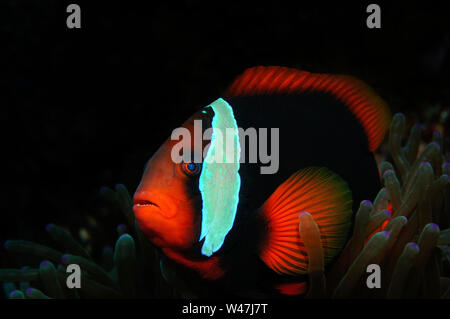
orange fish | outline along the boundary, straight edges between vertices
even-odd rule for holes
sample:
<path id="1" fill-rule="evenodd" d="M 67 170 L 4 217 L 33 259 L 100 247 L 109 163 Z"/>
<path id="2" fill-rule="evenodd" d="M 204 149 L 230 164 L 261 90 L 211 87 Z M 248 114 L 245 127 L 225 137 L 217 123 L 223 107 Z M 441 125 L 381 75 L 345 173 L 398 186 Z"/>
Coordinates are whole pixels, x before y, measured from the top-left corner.
<path id="1" fill-rule="evenodd" d="M 343 248 L 350 234 L 355 209 L 363 199 L 375 197 L 380 185 L 378 171 L 373 152 L 381 143 L 390 123 L 390 112 L 384 102 L 363 82 L 348 76 L 311 73 L 282 67 L 255 67 L 247 70 L 234 81 L 222 97 L 196 112 L 180 128 L 191 134 L 183 142 L 183 156 L 189 154 L 181 161 L 174 161 L 174 149 L 180 150 L 180 139 L 170 137 L 147 163 L 141 182 L 134 196 L 134 210 L 140 229 L 166 256 L 202 279 L 223 285 L 227 291 L 245 291 L 259 288 L 289 295 L 293 290 L 303 294 L 308 263 L 308 257 L 298 229 L 298 215 L 304 211 L 310 213 L 319 227 L 326 263 L 330 264 Z M 224 130 L 232 148 L 225 151 L 232 160 L 218 161 L 222 144 L 220 138 Z M 271 150 L 273 163 L 268 164 L 267 157 L 251 158 L 255 147 L 267 155 Z M 253 130 L 258 134 L 256 144 L 241 134 Z M 195 140 L 199 134 L 203 136 L 209 129 L 210 139 Z M 262 134 L 270 130 L 270 136 Z"/>

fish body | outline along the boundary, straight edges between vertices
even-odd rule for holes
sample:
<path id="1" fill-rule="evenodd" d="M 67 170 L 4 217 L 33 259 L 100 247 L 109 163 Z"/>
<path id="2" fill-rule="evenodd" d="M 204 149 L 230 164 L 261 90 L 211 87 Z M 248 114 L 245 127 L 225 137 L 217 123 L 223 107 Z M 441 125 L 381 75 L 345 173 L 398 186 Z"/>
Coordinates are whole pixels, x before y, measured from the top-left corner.
<path id="1" fill-rule="evenodd" d="M 175 164 L 172 151 L 179 146 L 179 140 L 170 137 L 148 162 L 143 177 L 134 197 L 134 211 L 141 230 L 172 261 L 205 280 L 220 284 L 230 291 L 242 291 L 263 288 L 289 294 L 292 287 L 299 293 L 305 291 L 302 284 L 307 272 L 308 258 L 298 230 L 298 214 L 308 211 L 320 228 L 326 263 L 330 264 L 339 253 L 350 235 L 354 212 L 361 200 L 374 197 L 380 187 L 378 169 L 372 152 L 379 146 L 388 127 L 390 114 L 384 102 L 362 82 L 351 77 L 310 73 L 282 67 L 256 67 L 247 70 L 235 80 L 222 97 L 192 115 L 182 126 L 192 134 L 185 145 L 197 158 Z M 238 128 L 242 131 L 268 129 L 265 138 L 258 136 L 258 148 L 264 147 L 260 142 L 269 141 L 264 153 L 276 153 L 276 167 L 269 173 L 261 173 L 270 169 L 267 162 L 250 160 L 250 144 L 242 140 Z M 230 140 L 234 146 L 230 162 L 208 163 L 210 158 L 219 153 L 218 131 L 228 128 Z M 211 139 L 198 142 L 194 139 L 209 129 L 212 133 Z"/>

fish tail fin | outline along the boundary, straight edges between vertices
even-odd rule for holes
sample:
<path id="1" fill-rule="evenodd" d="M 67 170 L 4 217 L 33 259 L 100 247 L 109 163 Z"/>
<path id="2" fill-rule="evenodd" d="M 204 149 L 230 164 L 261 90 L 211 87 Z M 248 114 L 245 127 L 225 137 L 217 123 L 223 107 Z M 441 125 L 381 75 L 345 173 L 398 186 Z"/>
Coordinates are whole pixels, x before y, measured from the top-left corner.
<path id="1" fill-rule="evenodd" d="M 299 233 L 299 214 L 304 211 L 310 213 L 319 228 L 325 263 L 333 259 L 342 249 L 346 241 L 350 229 L 352 210 L 352 197 L 351 192 L 346 182 L 336 174 L 324 167 L 310 167 L 298 171 L 280 185 L 261 207 L 257 216 L 262 222 L 263 236 L 258 248 L 259 255 L 266 265 L 279 274 L 295 275 L 306 274 L 308 267 L 308 258 L 304 243 Z"/>
<path id="2" fill-rule="evenodd" d="M 259 95 L 286 94 L 291 95 L 298 95 L 310 92 L 321 92 L 329 94 L 340 101 L 351 111 L 365 131 L 370 151 L 376 150 L 382 142 L 385 135 L 389 127 L 392 115 L 386 103 L 366 84 L 362 81 L 354 77 L 345 75 L 317 74 L 284 67 L 272 66 L 258 66 L 247 69 L 242 74 L 235 79 L 225 93 L 225 97 L 233 97 Z"/>

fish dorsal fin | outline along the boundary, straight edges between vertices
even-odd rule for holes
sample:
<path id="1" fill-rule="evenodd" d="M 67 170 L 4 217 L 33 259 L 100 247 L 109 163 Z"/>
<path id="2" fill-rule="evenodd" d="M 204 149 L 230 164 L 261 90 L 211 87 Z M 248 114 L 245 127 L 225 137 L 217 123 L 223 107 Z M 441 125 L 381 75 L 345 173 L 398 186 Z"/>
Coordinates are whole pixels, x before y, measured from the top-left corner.
<path id="1" fill-rule="evenodd" d="M 305 211 L 311 214 L 319 228 L 325 263 L 329 262 L 343 248 L 351 225 L 352 205 L 352 195 L 346 182 L 336 174 L 324 167 L 311 167 L 299 171 L 295 173 L 276 189 L 260 209 L 258 217 L 262 219 L 266 229 L 265 236 L 259 248 L 259 255 L 266 265 L 279 274 L 299 275 L 308 271 L 308 258 L 303 241 L 299 233 L 299 214 Z"/>
<path id="2" fill-rule="evenodd" d="M 299 94 L 312 91 L 328 93 L 344 103 L 347 107 L 355 116 L 363 127 L 366 134 L 370 151 L 374 151 L 381 143 L 390 124 L 391 118 L 391 113 L 386 103 L 367 85 L 363 82 L 351 76 L 344 75 L 316 74 L 305 71 L 283 67 L 273 66 L 259 66 L 248 69 L 235 79 L 226 92 L 224 97 L 233 97 L 272 94 Z"/>

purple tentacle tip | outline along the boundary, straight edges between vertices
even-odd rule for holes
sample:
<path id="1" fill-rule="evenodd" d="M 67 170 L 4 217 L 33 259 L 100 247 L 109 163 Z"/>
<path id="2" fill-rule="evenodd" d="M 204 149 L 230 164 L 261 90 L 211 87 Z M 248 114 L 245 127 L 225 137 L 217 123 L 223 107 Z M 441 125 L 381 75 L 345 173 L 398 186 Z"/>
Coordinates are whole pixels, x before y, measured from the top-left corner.
<path id="1" fill-rule="evenodd" d="M 45 260 L 41 262 L 40 266 L 44 267 L 49 265 L 51 263 L 47 260 Z"/>
<path id="2" fill-rule="evenodd" d="M 382 233 L 387 237 L 389 238 L 390 237 L 390 233 L 387 231 L 383 231 Z"/>
<path id="3" fill-rule="evenodd" d="M 299 215 L 299 217 L 306 214 L 308 213 L 306 211 L 302 211 Z"/>
<path id="4" fill-rule="evenodd" d="M 31 287 L 27 289 L 26 292 L 27 295 L 31 294 L 33 292 L 34 288 L 31 288 Z"/>
<path id="5" fill-rule="evenodd" d="M 438 225 L 434 223 L 427 224 L 430 225 L 428 226 L 434 228 L 435 230 L 440 231 L 440 229 Z"/>
<path id="6" fill-rule="evenodd" d="M 372 201 L 368 200 L 364 200 L 363 199 L 362 204 L 365 205 L 371 206 L 372 205 Z"/>
<path id="7" fill-rule="evenodd" d="M 3 247 L 6 251 L 8 248 L 8 243 L 9 241 L 8 240 L 3 243 Z"/>
<path id="8" fill-rule="evenodd" d="M 412 248 L 416 250 L 419 250 L 420 249 L 417 243 L 413 242 L 411 242 L 407 244 L 407 246 Z"/>
<path id="9" fill-rule="evenodd" d="M 62 263 L 64 263 L 64 264 L 68 262 L 68 255 L 63 255 L 61 259 Z"/>
<path id="10" fill-rule="evenodd" d="M 45 228 L 47 232 L 48 232 L 53 225 L 54 224 L 48 223 L 50 224 L 47 224 Z"/>
<path id="11" fill-rule="evenodd" d="M 450 166 L 450 160 L 448 160 L 444 163 L 444 167 L 446 167 Z"/>
<path id="12" fill-rule="evenodd" d="M 441 146 L 440 145 L 438 142 L 433 142 L 429 143 L 435 145 L 439 150 Z"/>
<path id="13" fill-rule="evenodd" d="M 422 124 L 418 123 L 417 122 L 414 126 L 414 128 L 420 129 L 424 126 Z"/>

